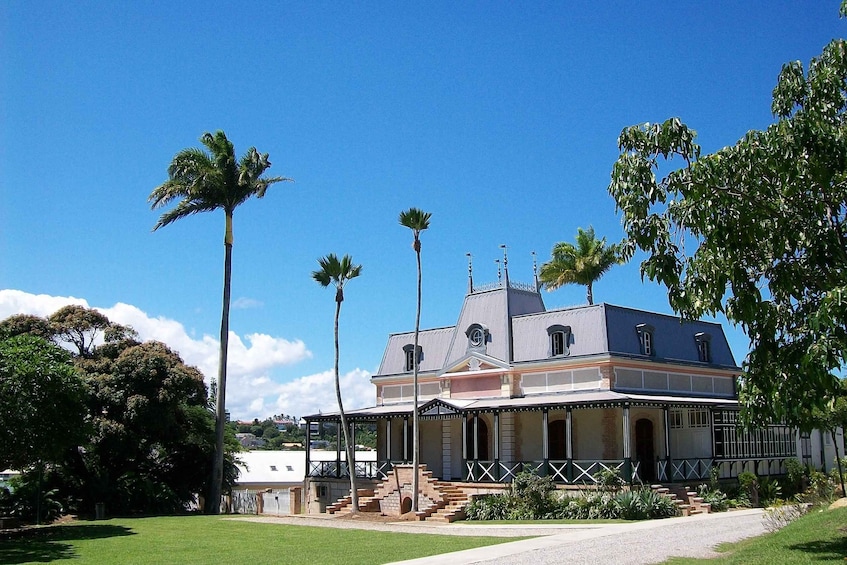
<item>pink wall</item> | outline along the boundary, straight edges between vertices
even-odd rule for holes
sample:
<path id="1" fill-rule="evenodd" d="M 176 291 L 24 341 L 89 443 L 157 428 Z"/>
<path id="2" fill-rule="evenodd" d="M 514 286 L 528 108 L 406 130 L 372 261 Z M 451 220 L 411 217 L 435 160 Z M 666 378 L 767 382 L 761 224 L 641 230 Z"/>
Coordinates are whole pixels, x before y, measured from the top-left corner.
<path id="1" fill-rule="evenodd" d="M 501 391 L 500 386 L 500 377 L 496 375 L 491 376 L 457 379 L 451 380 L 451 398 L 470 398 L 499 396 Z"/>

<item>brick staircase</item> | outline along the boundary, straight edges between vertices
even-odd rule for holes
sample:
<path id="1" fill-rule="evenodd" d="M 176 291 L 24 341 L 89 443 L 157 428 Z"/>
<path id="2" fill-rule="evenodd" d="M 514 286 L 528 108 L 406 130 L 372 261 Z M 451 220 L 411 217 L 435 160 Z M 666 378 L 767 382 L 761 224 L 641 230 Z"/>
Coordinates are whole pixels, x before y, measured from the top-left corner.
<path id="1" fill-rule="evenodd" d="M 679 485 L 671 485 L 666 487 L 660 484 L 655 484 L 650 487 L 658 493 L 669 497 L 677 504 L 683 516 L 688 516 L 711 513 L 711 508 L 709 503 L 705 503 L 696 490 L 688 487 Z"/>
<path id="2" fill-rule="evenodd" d="M 443 481 L 433 477 L 431 471 L 421 470 L 419 484 L 420 491 L 418 511 L 413 515 L 408 512 L 411 502 L 413 473 L 410 467 L 396 466 L 374 490 L 359 489 L 359 510 L 363 512 L 378 512 L 383 515 L 402 517 L 418 521 L 426 520 L 449 523 L 465 517 L 464 507 L 471 501 L 469 495 L 460 487 L 452 483 Z M 352 512 L 351 497 L 347 496 L 327 507 L 326 511 L 330 514 L 344 514 Z"/>

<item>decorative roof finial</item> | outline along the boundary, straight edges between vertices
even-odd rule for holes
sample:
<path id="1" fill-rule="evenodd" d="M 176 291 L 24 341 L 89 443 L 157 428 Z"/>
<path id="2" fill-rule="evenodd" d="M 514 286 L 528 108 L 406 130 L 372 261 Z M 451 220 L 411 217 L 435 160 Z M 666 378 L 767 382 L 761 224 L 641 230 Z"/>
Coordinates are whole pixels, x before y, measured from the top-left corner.
<path id="1" fill-rule="evenodd" d="M 508 289 L 509 284 L 508 265 L 507 251 L 507 247 L 505 244 L 501 244 L 500 247 L 503 251 L 504 256 L 503 259 L 503 269 L 505 285 Z"/>
<path id="2" fill-rule="evenodd" d="M 540 291 L 540 282 L 538 276 L 537 256 L 535 251 L 531 251 L 532 258 L 533 262 L 533 270 L 534 282 L 536 291 Z"/>
<path id="3" fill-rule="evenodd" d="M 468 288 L 468 293 L 469 295 L 473 293 L 473 289 L 472 266 L 472 253 L 466 253 L 468 260 L 468 273 L 469 277 Z"/>
<path id="4" fill-rule="evenodd" d="M 500 281 L 501 283 L 502 278 L 501 263 L 500 259 L 495 259 L 494 261 L 497 265 L 498 284 Z"/>

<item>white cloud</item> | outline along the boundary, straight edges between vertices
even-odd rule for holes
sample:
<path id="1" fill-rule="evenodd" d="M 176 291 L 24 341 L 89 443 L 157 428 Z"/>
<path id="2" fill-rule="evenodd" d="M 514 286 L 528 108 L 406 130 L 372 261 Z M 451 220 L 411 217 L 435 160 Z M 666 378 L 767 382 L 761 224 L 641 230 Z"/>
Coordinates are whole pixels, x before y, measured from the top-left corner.
<path id="1" fill-rule="evenodd" d="M 334 376 L 332 369 L 323 372 L 303 377 L 278 385 L 274 392 L 276 399 L 268 406 L 273 412 L 301 416 L 323 412 L 338 412 L 335 393 Z M 370 381 L 370 373 L 358 368 L 340 376 L 342 399 L 346 411 L 375 405 L 375 390 Z"/>
<path id="2" fill-rule="evenodd" d="M 235 309 L 242 309 L 259 308 L 263 306 L 263 302 L 255 299 L 244 297 L 240 297 L 234 301 L 233 300 L 232 307 Z"/>
<path id="3" fill-rule="evenodd" d="M 246 334 L 243 338 L 234 332 L 230 332 L 227 386 L 227 407 L 234 419 L 264 418 L 278 412 L 300 416 L 318 412 L 337 410 L 332 371 L 301 377 L 285 383 L 274 379 L 273 370 L 278 367 L 293 365 L 313 356 L 302 340 L 289 340 L 260 333 Z M 108 308 L 96 308 L 114 322 L 132 326 L 143 340 L 159 340 L 178 352 L 187 364 L 197 366 L 206 377 L 207 383 L 217 376 L 219 341 L 208 333 L 197 339 L 189 334 L 182 323 L 162 316 L 152 317 L 135 306 L 123 303 L 118 303 Z M 0 319 L 19 313 L 48 316 L 66 304 L 77 304 L 90 307 L 85 299 L 32 294 L 16 290 L 0 290 Z M 375 393 L 367 372 L 357 369 L 342 376 L 342 392 L 346 408 L 358 408 L 374 404 Z"/>

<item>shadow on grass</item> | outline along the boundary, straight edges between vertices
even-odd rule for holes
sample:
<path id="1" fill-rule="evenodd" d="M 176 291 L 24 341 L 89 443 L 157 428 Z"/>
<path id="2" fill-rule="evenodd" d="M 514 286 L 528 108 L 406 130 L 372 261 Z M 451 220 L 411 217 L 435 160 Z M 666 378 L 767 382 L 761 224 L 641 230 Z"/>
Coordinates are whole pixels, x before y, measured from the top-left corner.
<path id="1" fill-rule="evenodd" d="M 77 557 L 72 544 L 63 542 L 79 540 L 99 539 L 112 537 L 134 535 L 130 529 L 122 526 L 94 524 L 86 525 L 61 525 L 20 530 L 0 538 L 0 563 L 17 564 L 31 562 L 49 562 Z"/>
<path id="2" fill-rule="evenodd" d="M 839 561 L 847 559 L 847 536 L 832 540 L 824 540 L 795 544 L 788 546 L 789 549 L 798 551 L 814 556 L 815 561 L 822 561 L 826 560 Z"/>

